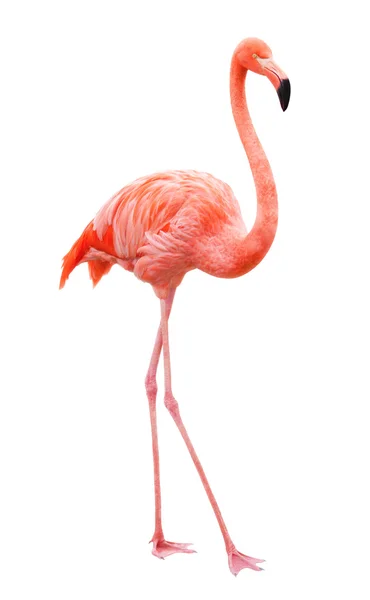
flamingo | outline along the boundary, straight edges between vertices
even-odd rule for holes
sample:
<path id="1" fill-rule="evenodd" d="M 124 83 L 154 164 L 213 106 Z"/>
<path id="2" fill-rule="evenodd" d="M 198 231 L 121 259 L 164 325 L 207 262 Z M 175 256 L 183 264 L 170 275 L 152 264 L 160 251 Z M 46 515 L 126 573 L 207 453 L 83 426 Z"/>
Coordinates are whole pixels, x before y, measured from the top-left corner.
<path id="1" fill-rule="evenodd" d="M 233 543 L 205 473 L 180 415 L 179 406 L 172 391 L 168 322 L 176 290 L 187 272 L 197 268 L 215 277 L 232 278 L 242 276 L 257 266 L 268 252 L 275 237 L 278 219 L 277 193 L 270 165 L 254 129 L 247 106 L 245 94 L 245 79 L 248 71 L 266 76 L 276 89 L 284 112 L 288 106 L 290 95 L 290 81 L 273 59 L 270 48 L 259 38 L 246 38 L 236 48 L 231 59 L 230 82 L 231 105 L 236 126 L 251 167 L 257 193 L 257 216 L 249 234 L 242 219 L 239 205 L 230 187 L 208 173 L 176 170 L 159 173 L 143 177 L 124 187 L 106 202 L 64 258 L 60 283 L 62 289 L 73 268 L 86 261 L 94 287 L 115 263 L 134 273 L 141 281 L 150 283 L 160 302 L 161 318 L 145 382 L 150 414 L 154 472 L 155 526 L 152 540 L 152 554 L 161 559 L 175 553 L 192 553 L 191 544 L 170 542 L 164 538 L 162 523 L 160 475 L 156 411 L 157 384 L 156 376 L 160 355 L 163 348 L 165 390 L 164 403 L 182 436 L 200 477 L 216 517 L 224 540 L 231 573 L 236 575 L 244 568 L 263 570 L 259 565 L 263 560 L 250 557 L 238 551 Z"/>

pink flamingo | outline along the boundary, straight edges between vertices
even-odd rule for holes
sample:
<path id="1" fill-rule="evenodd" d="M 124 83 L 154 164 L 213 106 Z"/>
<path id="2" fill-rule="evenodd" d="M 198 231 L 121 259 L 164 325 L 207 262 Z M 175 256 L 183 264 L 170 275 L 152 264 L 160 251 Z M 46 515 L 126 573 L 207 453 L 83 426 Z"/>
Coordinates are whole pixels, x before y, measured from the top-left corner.
<path id="1" fill-rule="evenodd" d="M 267 253 L 275 237 L 278 218 L 277 192 L 269 163 L 253 127 L 245 99 L 245 79 L 248 70 L 267 76 L 277 91 L 282 109 L 286 111 L 290 96 L 290 82 L 273 60 L 270 48 L 258 38 L 247 38 L 235 48 L 231 63 L 230 91 L 233 116 L 253 174 L 257 195 L 257 216 L 252 229 L 248 234 L 238 204 L 229 185 L 208 174 L 194 171 L 170 171 L 141 178 L 123 188 L 108 201 L 89 224 L 64 259 L 60 285 L 62 289 L 72 270 L 82 262 L 87 262 L 93 286 L 116 264 L 133 273 L 142 281 L 150 283 L 160 301 L 161 320 L 145 382 L 150 414 L 154 470 L 155 506 L 155 527 L 152 553 L 161 559 L 178 552 L 191 553 L 190 544 L 165 541 L 162 526 L 160 478 L 156 412 L 156 399 L 157 391 L 156 374 L 162 347 L 164 357 L 165 403 L 183 438 L 198 472 L 218 522 L 225 543 L 230 570 L 236 576 L 242 568 L 262 570 L 258 565 L 262 560 L 250 557 L 237 551 L 230 537 L 218 505 L 180 415 L 178 404 L 172 392 L 168 324 L 175 291 L 187 272 L 197 268 L 215 277 L 234 278 L 243 275 L 257 266 Z"/>

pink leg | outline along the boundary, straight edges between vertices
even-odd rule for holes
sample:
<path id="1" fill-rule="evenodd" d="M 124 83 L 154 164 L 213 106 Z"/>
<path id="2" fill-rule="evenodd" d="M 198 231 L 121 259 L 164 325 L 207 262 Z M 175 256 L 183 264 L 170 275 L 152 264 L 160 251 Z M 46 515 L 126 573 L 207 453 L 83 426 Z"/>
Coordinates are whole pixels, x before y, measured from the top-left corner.
<path id="1" fill-rule="evenodd" d="M 188 549 L 188 544 L 178 544 L 171 542 L 167 542 L 164 538 L 162 526 L 161 509 L 160 471 L 159 462 L 159 456 L 156 411 L 156 402 L 157 390 L 156 375 L 162 347 L 162 333 L 160 325 L 157 335 L 147 375 L 145 381 L 146 390 L 149 403 L 150 418 L 151 424 L 154 473 L 155 507 L 155 530 L 152 538 L 153 546 L 152 553 L 159 558 L 163 558 L 177 552 L 183 552 L 190 553 L 195 551 Z M 171 290 L 169 297 L 164 302 L 167 319 L 170 314 L 174 297 L 175 290 Z"/>
<path id="2" fill-rule="evenodd" d="M 217 502 L 214 496 L 204 471 L 181 418 L 178 404 L 174 397 L 172 392 L 170 358 L 168 328 L 168 317 L 165 301 L 161 300 L 161 321 L 163 344 L 164 370 L 165 378 L 165 405 L 173 418 L 183 438 L 198 472 L 218 522 L 225 544 L 228 557 L 229 566 L 232 573 L 236 575 L 244 568 L 248 567 L 256 571 L 263 570 L 256 564 L 264 560 L 249 557 L 237 551 L 230 537 Z"/>

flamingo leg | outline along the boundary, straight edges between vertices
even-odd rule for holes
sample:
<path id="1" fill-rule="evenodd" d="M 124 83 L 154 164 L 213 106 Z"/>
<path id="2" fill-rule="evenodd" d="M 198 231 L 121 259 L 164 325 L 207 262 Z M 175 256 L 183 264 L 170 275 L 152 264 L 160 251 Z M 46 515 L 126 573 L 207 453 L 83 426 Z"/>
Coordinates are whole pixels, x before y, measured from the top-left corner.
<path id="1" fill-rule="evenodd" d="M 172 393 L 170 357 L 168 329 L 168 315 L 166 307 L 166 301 L 161 300 L 161 322 L 163 349 L 165 386 L 165 404 L 181 434 L 197 470 L 218 522 L 224 540 L 227 553 L 230 570 L 234 575 L 238 574 L 240 570 L 247 567 L 257 571 L 262 570 L 257 564 L 264 561 L 243 554 L 237 551 L 231 539 L 216 500 L 199 459 L 182 420 L 179 410 L 179 406 Z"/>
<path id="2" fill-rule="evenodd" d="M 172 542 L 167 542 L 164 538 L 162 526 L 161 503 L 160 472 L 156 408 L 157 387 L 156 375 L 162 347 L 162 331 L 160 325 L 157 335 L 148 371 L 145 380 L 145 384 L 149 405 L 152 439 L 154 475 L 155 515 L 155 530 L 151 542 L 153 542 L 153 554 L 159 558 L 163 558 L 177 552 L 183 552 L 190 553 L 195 551 L 188 549 L 188 544 L 179 544 Z M 175 293 L 174 289 L 170 291 L 168 298 L 164 302 L 166 314 L 168 320 L 170 314 Z"/>

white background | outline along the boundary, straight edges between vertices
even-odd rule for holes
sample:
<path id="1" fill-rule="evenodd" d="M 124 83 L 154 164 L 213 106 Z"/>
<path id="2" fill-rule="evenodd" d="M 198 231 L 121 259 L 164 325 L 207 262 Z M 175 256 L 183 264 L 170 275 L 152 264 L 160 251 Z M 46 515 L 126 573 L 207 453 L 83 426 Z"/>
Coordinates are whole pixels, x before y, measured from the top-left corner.
<path id="1" fill-rule="evenodd" d="M 1 17 L 1 305 L 3 353 L 1 387 L 0 595 L 3 600 L 20 599 L 222 598 L 237 599 L 369 598 L 369 295 L 368 291 L 369 167 L 369 53 L 364 3 L 272 1 L 184 2 L 4 2 Z M 267 560 L 263 574 L 243 570 L 236 580 L 231 576 L 218 527 L 184 444 L 162 404 L 162 373 L 160 369 L 159 418 L 165 536 L 170 540 L 194 542 L 198 555 L 175 555 L 162 562 L 152 557 L 148 543 L 154 529 L 150 426 L 143 382 L 159 320 L 159 303 L 150 288 L 116 266 L 93 292 L 85 264 L 75 270 L 63 292 L 58 291 L 61 259 L 105 200 L 126 183 L 151 172 L 175 168 L 206 170 L 230 183 L 238 197 L 249 229 L 255 216 L 255 195 L 249 167 L 232 120 L 228 91 L 229 62 L 236 43 L 251 34 L 267 41 L 292 83 L 291 106 L 283 114 L 271 83 L 253 74 L 248 77 L 247 92 L 252 116 L 273 168 L 279 193 L 280 219 L 277 237 L 268 256 L 256 270 L 240 280 L 217 280 L 197 271 L 189 274 L 177 294 L 170 325 L 174 391 L 238 550 Z"/>

